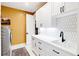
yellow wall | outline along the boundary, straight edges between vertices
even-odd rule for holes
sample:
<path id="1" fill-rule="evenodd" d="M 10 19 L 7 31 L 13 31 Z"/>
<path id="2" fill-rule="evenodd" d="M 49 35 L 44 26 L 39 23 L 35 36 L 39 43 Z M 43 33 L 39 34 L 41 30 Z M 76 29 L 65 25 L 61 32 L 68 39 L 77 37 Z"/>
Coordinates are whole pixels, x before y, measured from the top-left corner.
<path id="1" fill-rule="evenodd" d="M 27 35 L 25 35 L 26 31 L 25 26 L 26 28 L 26 23 L 25 25 L 26 19 L 26 13 L 23 11 L 11 8 L 3 6 L 1 6 L 1 15 L 2 17 L 6 17 L 10 18 L 11 22 L 11 26 L 9 27 L 11 27 L 12 39 L 12 43 L 13 45 L 23 43 L 25 43 L 26 40 L 25 36 Z"/>

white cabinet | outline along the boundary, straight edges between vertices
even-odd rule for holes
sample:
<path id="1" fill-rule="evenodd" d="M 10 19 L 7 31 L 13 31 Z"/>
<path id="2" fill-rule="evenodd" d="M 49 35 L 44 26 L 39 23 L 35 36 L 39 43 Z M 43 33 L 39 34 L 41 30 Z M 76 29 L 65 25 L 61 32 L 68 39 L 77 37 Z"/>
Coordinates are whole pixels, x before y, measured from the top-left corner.
<path id="1" fill-rule="evenodd" d="M 60 14 L 60 7 L 61 7 L 65 4 L 62 2 L 49 2 L 47 3 L 36 12 L 36 27 L 40 28 L 41 27 L 55 27 L 56 23 L 56 21 L 57 20 L 53 19 L 53 16 Z"/>
<path id="2" fill-rule="evenodd" d="M 64 12 L 67 12 L 72 11 L 78 9 L 79 9 L 79 2 L 52 2 L 52 17 L 54 15 L 58 15 L 62 12 L 60 12 L 60 7 L 64 6 Z"/>
<path id="3" fill-rule="evenodd" d="M 59 48 L 46 42 L 34 37 L 32 37 L 32 49 L 35 55 L 36 54 L 38 56 L 73 56 L 73 54 L 61 49 L 62 48 Z"/>
<path id="4" fill-rule="evenodd" d="M 64 6 L 64 2 L 52 2 L 52 16 L 60 14 L 60 7 Z"/>
<path id="5" fill-rule="evenodd" d="M 58 15 L 62 12 L 60 12 L 60 7 L 64 6 L 64 12 L 67 12 L 72 11 L 78 9 L 79 9 L 79 2 L 52 2 L 52 16 L 57 15 Z"/>
<path id="6" fill-rule="evenodd" d="M 33 53 L 37 56 L 39 51 L 38 52 L 37 46 L 38 40 L 34 37 L 32 37 L 32 42 L 31 40 L 32 44 L 32 49 Z"/>
<path id="7" fill-rule="evenodd" d="M 51 49 L 49 51 L 51 56 L 75 56 L 73 54 L 63 50 L 59 48 L 52 45 L 51 46 L 49 49 Z"/>
<path id="8" fill-rule="evenodd" d="M 65 10 L 65 12 L 67 12 L 78 9 L 79 7 L 79 2 L 64 2 Z"/>
<path id="9" fill-rule="evenodd" d="M 38 39 L 37 47 L 39 52 L 38 53 L 39 56 L 48 56 L 49 52 L 48 46 L 50 46 L 43 41 Z"/>
<path id="10" fill-rule="evenodd" d="M 48 3 L 47 3 L 36 12 L 36 26 L 39 27 L 51 27 L 51 2 L 50 2 Z"/>
<path id="11" fill-rule="evenodd" d="M 36 27 L 40 28 L 41 27 L 53 27 L 53 25 L 56 25 L 56 21 L 57 20 L 53 19 L 53 16 L 61 14 L 60 9 L 63 5 L 64 6 L 63 9 L 64 7 L 64 12 L 67 12 L 78 9 L 79 7 L 79 2 L 49 2 L 47 3 L 36 12 Z"/>
<path id="12" fill-rule="evenodd" d="M 48 50 L 49 45 L 42 41 L 34 37 L 32 37 L 32 49 L 34 54 L 38 56 L 47 56 L 51 53 L 49 53 L 49 48 Z"/>
<path id="13" fill-rule="evenodd" d="M 37 56 L 45 56 L 49 54 L 47 54 L 48 52 L 47 53 L 48 49 L 45 49 L 48 47 L 44 45 L 47 45 L 45 44 L 40 40 L 34 37 L 32 37 L 32 49 L 33 53 Z"/>

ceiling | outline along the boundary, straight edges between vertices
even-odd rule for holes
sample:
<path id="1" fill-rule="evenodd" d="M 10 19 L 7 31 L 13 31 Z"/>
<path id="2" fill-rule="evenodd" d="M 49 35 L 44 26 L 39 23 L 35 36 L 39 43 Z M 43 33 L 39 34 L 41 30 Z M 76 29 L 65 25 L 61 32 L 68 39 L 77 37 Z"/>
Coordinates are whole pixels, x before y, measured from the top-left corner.
<path id="1" fill-rule="evenodd" d="M 9 7 L 18 9 L 30 12 L 34 13 L 36 11 L 46 3 L 47 2 L 2 2 L 1 5 Z"/>

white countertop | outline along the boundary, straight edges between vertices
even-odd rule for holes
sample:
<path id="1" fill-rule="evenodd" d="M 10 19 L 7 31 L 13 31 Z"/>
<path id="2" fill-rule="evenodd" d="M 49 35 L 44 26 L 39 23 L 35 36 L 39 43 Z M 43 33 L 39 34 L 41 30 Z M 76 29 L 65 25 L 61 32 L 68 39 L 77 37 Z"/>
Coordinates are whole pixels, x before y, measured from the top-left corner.
<path id="1" fill-rule="evenodd" d="M 44 35 L 31 35 L 41 40 L 47 41 L 51 41 L 58 40 L 58 38 L 53 37 Z M 59 37 L 60 41 L 61 39 Z"/>
<path id="2" fill-rule="evenodd" d="M 63 50 L 68 52 L 74 55 L 77 55 L 76 51 L 77 50 L 72 47 L 68 47 L 62 46 L 52 42 L 53 41 L 57 40 L 61 40 L 61 38 L 51 37 L 52 36 L 40 35 L 31 35 L 34 37 L 46 42 L 57 47 L 62 49 Z"/>

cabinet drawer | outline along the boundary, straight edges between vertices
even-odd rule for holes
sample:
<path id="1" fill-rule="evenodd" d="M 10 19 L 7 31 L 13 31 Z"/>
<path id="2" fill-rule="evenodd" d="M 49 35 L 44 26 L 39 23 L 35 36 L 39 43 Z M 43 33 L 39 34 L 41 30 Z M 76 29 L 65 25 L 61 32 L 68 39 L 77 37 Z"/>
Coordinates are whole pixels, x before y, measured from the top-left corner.
<path id="1" fill-rule="evenodd" d="M 52 50 L 51 48 L 50 50 L 51 53 L 49 53 L 53 56 L 72 56 L 74 55 L 70 53 L 59 48 L 52 46 Z"/>
<path id="2" fill-rule="evenodd" d="M 46 49 L 44 50 L 48 49 L 49 46 L 50 48 L 50 44 L 47 43 L 41 40 L 38 40 L 37 46 L 41 46 L 39 47 Z"/>
<path id="3" fill-rule="evenodd" d="M 38 55 L 41 56 L 49 56 L 49 50 L 39 47 L 38 48 L 38 52 L 39 50 Z"/>
<path id="4" fill-rule="evenodd" d="M 36 51 L 37 51 L 37 42 L 38 42 L 36 38 L 34 37 L 32 37 L 32 49 Z"/>
<path id="5" fill-rule="evenodd" d="M 42 56 L 49 56 L 49 45 L 45 42 L 41 41 L 43 40 L 38 40 L 37 46 L 38 48 L 39 53 L 38 51 L 39 54 L 37 55 Z"/>

